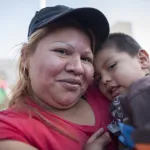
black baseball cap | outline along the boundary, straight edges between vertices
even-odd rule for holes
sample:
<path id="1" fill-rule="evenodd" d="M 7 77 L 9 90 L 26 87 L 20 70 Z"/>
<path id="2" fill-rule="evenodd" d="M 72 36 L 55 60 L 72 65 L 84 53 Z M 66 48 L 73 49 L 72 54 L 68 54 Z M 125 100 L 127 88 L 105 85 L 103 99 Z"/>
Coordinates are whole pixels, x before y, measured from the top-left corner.
<path id="1" fill-rule="evenodd" d="M 57 6 L 50 7 L 46 7 L 42 9 L 39 11 L 37 11 L 35 15 L 31 21 L 28 32 L 28 37 L 38 29 L 42 28 L 47 25 L 65 17 L 69 16 L 71 19 L 71 17 L 76 20 L 77 20 L 79 24 L 80 24 L 84 27 L 88 28 L 88 29 L 92 30 L 93 33 L 96 39 L 97 42 L 97 39 L 99 43 L 101 43 L 105 41 L 109 34 L 109 24 L 106 18 L 103 13 L 98 10 L 94 8 L 85 7 L 81 8 L 75 8 L 77 9 L 72 8 L 62 5 L 55 5 Z"/>

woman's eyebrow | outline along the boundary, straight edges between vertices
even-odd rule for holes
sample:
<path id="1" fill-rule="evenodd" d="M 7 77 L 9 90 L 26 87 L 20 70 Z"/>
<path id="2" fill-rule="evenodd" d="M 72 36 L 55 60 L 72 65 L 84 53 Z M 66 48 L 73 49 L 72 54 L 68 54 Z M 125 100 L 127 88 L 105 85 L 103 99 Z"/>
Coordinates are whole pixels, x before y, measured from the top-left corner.
<path id="1" fill-rule="evenodd" d="M 70 44 L 66 42 L 60 41 L 55 41 L 51 43 L 62 43 L 68 45 L 70 47 L 72 47 L 72 49 L 75 49 L 74 46 L 73 46 Z"/>

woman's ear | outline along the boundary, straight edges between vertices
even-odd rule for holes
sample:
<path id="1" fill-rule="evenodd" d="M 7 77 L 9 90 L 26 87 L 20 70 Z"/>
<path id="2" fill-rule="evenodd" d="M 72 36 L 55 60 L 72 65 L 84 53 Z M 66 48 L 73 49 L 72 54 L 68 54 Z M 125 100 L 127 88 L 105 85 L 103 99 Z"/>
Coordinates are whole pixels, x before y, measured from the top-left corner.
<path id="1" fill-rule="evenodd" d="M 138 55 L 138 59 L 141 65 L 141 68 L 144 69 L 149 69 L 150 67 L 150 65 L 149 54 L 147 53 L 148 52 L 142 49 L 140 51 L 139 49 Z"/>
<path id="2" fill-rule="evenodd" d="M 22 49 L 21 50 L 21 54 L 22 64 L 23 68 L 27 68 L 28 64 L 27 65 L 28 61 L 28 57 L 27 48 L 27 43 L 24 43 Z"/>

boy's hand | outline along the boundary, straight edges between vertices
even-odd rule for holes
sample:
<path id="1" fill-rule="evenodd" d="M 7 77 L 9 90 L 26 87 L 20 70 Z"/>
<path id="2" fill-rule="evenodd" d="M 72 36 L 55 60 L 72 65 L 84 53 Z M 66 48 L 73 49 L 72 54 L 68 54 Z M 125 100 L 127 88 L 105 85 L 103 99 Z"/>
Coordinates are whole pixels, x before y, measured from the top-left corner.
<path id="1" fill-rule="evenodd" d="M 86 143 L 84 147 L 84 150 L 104 150 L 107 145 L 111 142 L 111 140 L 110 136 L 108 132 L 104 132 L 103 128 L 101 128 L 91 136 Z"/>

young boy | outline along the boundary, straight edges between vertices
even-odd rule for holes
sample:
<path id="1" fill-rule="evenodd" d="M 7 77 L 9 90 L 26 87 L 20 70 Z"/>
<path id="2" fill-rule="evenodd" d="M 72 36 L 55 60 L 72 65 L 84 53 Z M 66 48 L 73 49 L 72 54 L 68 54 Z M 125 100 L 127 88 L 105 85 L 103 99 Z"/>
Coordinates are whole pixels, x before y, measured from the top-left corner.
<path id="1" fill-rule="evenodd" d="M 128 35 L 121 33 L 114 33 L 109 36 L 107 40 L 102 46 L 100 50 L 96 52 L 94 64 L 96 73 L 95 77 L 97 81 L 98 86 L 101 91 L 109 100 L 113 101 L 113 99 L 122 94 L 127 95 L 122 98 L 124 106 L 123 107 L 130 117 L 132 123 L 131 125 L 135 127 L 137 131 L 134 131 L 133 135 L 140 135 L 139 137 L 133 136 L 133 139 L 136 145 L 137 149 L 143 150 L 147 145 L 141 145 L 141 143 L 150 143 L 150 114 L 150 107 L 150 102 L 148 101 L 150 98 L 150 92 L 145 92 L 145 86 L 147 91 L 150 91 L 150 77 L 146 77 L 149 73 L 149 57 L 148 53 L 144 50 L 142 48 L 133 38 Z M 141 108 L 144 110 L 142 115 L 138 116 L 141 111 L 140 106 L 144 106 Z M 145 131 L 147 131 L 147 135 L 146 142 L 144 139 Z M 146 116 L 146 120 L 143 119 L 142 118 L 142 116 Z M 143 120 L 146 123 L 142 125 Z M 150 147 L 146 147 L 147 150 L 150 149 Z M 136 101 L 137 103 L 139 105 L 136 105 Z M 144 85 L 148 83 L 148 85 Z M 132 99 L 132 104 L 131 102 Z"/>

